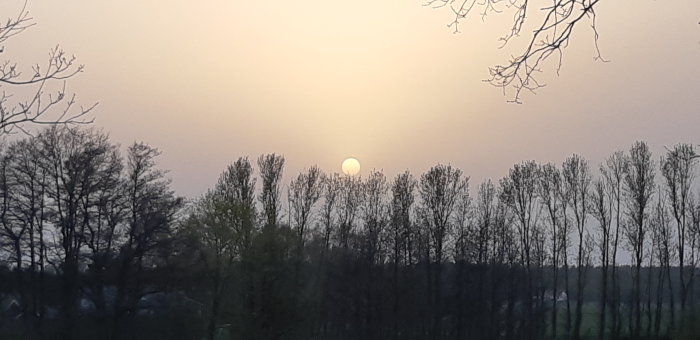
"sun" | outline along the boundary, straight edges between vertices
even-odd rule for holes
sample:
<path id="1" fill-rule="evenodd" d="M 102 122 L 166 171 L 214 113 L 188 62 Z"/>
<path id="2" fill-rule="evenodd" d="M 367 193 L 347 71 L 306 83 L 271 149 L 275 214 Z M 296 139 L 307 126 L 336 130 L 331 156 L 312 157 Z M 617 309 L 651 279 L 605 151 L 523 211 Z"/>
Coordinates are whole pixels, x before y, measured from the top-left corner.
<path id="1" fill-rule="evenodd" d="M 344 160 L 341 167 L 343 173 L 350 176 L 355 175 L 359 173 L 361 168 L 360 163 L 357 159 L 351 157 Z"/>

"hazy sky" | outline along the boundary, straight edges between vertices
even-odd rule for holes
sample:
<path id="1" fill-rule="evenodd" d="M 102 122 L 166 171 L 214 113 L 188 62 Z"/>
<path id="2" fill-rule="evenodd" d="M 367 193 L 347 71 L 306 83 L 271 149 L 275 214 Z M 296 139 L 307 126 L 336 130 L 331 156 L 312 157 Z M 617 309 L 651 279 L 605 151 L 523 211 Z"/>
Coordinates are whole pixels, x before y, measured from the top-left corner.
<path id="1" fill-rule="evenodd" d="M 456 35 L 445 25 L 453 19 L 448 9 L 431 9 L 414 0 L 192 1 L 171 0 L 65 1 L 30 1 L 28 6 L 37 25 L 6 44 L 3 58 L 15 58 L 25 66 L 45 60 L 49 48 L 58 43 L 86 65 L 86 71 L 68 83 L 83 104 L 99 101 L 95 125 L 109 131 L 114 141 L 126 145 L 138 139 L 162 149 L 161 166 L 170 170 L 174 186 L 180 195 L 197 196 L 213 184 L 224 167 L 240 156 L 277 152 L 287 157 L 286 178 L 315 163 L 327 171 L 340 171 L 341 160 L 352 155 L 360 160 L 365 174 L 369 168 L 383 169 L 389 177 L 408 168 L 417 174 L 440 161 L 460 167 L 476 182 L 505 175 L 511 165 L 524 159 L 560 162 L 574 151 L 590 159 L 594 166 L 614 150 L 628 147 L 637 139 L 647 140 L 658 157 L 664 146 L 680 142 L 700 143 L 700 0 L 604 0 L 597 9 L 600 46 L 609 63 L 596 62 L 591 30 L 586 22 L 579 26 L 565 55 L 561 75 L 555 78 L 553 68 L 546 68 L 547 86 L 536 95 L 524 95 L 524 105 L 508 104 L 500 91 L 481 81 L 488 77 L 488 68 L 519 52 L 520 40 L 501 50 L 497 39 L 509 30 L 511 14 L 471 17 Z M 22 2 L 14 0 L 3 5 L 3 15 L 13 14 Z"/>

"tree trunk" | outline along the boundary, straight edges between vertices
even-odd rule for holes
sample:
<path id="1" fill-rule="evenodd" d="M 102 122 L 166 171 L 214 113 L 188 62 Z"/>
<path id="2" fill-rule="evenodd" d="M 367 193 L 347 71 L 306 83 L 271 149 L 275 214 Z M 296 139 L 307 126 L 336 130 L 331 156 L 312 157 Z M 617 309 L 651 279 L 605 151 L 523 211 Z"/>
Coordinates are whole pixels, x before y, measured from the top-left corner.
<path id="1" fill-rule="evenodd" d="M 599 325 L 599 339 L 601 340 L 605 339 L 606 325 L 607 315 L 606 311 L 606 307 L 608 303 L 608 295 L 607 297 L 608 288 L 607 284 L 608 278 L 608 269 L 606 256 L 604 256 L 602 271 L 601 294 L 600 308 Z"/>

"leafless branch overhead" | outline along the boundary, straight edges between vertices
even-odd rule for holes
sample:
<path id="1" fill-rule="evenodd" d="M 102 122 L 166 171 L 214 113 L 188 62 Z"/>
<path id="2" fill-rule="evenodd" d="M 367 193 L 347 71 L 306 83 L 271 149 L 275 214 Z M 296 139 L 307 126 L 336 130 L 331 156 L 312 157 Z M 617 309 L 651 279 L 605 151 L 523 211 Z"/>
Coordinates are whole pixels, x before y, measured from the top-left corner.
<path id="1" fill-rule="evenodd" d="M 0 61 L 0 135 L 21 131 L 28 134 L 25 124 L 87 124 L 94 121 L 86 116 L 96 107 L 97 103 L 85 107 L 77 105 L 75 94 L 68 94 L 66 90 L 66 80 L 83 71 L 84 66 L 76 64 L 76 56 L 69 56 L 58 45 L 50 50 L 47 62 L 43 65 L 39 64 L 33 65 L 29 74 L 25 74 L 17 63 L 9 60 Z M 0 53 L 4 51 L 4 43 L 35 24 L 26 7 L 26 1 L 16 16 L 8 18 L 4 23 L 0 24 Z"/>
<path id="2" fill-rule="evenodd" d="M 540 72 L 542 63 L 553 56 L 557 59 L 556 71 L 559 72 L 562 64 L 562 50 L 568 46 L 571 35 L 582 22 L 589 22 L 593 30 L 596 53 L 595 60 L 603 60 L 598 45 L 599 34 L 596 28 L 596 16 L 595 7 L 601 0 L 550 0 L 550 3 L 539 9 L 542 20 L 531 33 L 526 31 L 528 18 L 533 15 L 533 8 L 541 3 L 533 0 L 429 0 L 425 5 L 438 8 L 447 6 L 454 12 L 454 20 L 447 25 L 454 28 L 455 32 L 459 32 L 459 23 L 473 12 L 478 11 L 482 18 L 491 13 L 500 13 L 504 11 L 513 12 L 513 23 L 506 35 L 500 38 L 504 46 L 513 39 L 518 38 L 528 39 L 528 43 L 522 52 L 515 55 L 505 63 L 490 67 L 490 78 L 485 81 L 495 86 L 502 88 L 505 95 L 509 96 L 511 102 L 521 103 L 521 94 L 524 90 L 534 92 L 545 85 L 536 79 L 536 75 Z"/>

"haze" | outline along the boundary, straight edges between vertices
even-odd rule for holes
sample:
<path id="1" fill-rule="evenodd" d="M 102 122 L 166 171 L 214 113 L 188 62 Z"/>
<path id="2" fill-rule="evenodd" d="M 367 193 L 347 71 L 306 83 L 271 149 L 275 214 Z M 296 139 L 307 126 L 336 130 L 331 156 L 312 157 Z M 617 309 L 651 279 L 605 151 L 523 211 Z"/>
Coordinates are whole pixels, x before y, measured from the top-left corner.
<path id="1" fill-rule="evenodd" d="M 617 0 L 600 3 L 598 13 L 601 51 L 609 63 L 596 62 L 591 30 L 584 24 L 578 27 L 571 46 L 565 50 L 563 67 L 558 78 L 553 67 L 546 68 L 543 77 L 548 85 L 536 95 L 524 94 L 524 105 L 508 104 L 501 91 L 481 81 L 488 78 L 488 67 L 506 61 L 509 55 L 518 53 L 519 40 L 501 50 L 497 39 L 509 30 L 511 15 L 472 16 L 462 24 L 458 35 L 445 25 L 452 19 L 450 10 L 425 8 L 420 1 L 336 1 L 310 0 L 298 2 L 258 1 L 31 1 L 28 7 L 37 24 L 6 46 L 5 58 L 20 60 L 22 65 L 45 61 L 47 50 L 58 43 L 86 66 L 86 71 L 68 83 L 84 105 L 99 101 L 94 125 L 109 132 L 114 140 L 125 146 L 135 140 L 147 142 L 161 149 L 160 166 L 170 170 L 174 188 L 182 195 L 194 197 L 212 185 L 225 166 L 241 156 L 275 152 L 287 157 L 286 177 L 316 163 L 324 170 L 339 172 L 342 160 L 353 155 L 362 162 L 363 171 L 382 168 L 389 177 L 407 168 L 418 174 L 440 161 L 460 167 L 475 181 L 503 176 L 511 165 L 524 159 L 560 162 L 574 151 L 590 159 L 594 166 L 614 150 L 628 148 L 637 138 L 648 141 L 657 157 L 664 147 L 679 142 L 697 143 L 700 101 L 700 1 Z M 5 4 L 4 9 L 21 8 L 21 0 Z"/>

